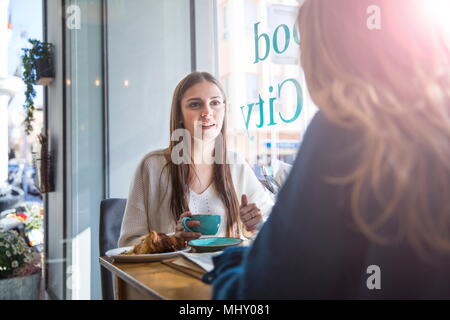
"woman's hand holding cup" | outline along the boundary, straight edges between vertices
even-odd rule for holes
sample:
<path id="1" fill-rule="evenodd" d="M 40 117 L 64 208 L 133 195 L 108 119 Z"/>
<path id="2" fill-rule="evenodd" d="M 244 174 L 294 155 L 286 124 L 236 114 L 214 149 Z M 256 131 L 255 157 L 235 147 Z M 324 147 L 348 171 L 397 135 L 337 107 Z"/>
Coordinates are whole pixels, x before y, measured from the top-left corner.
<path id="1" fill-rule="evenodd" d="M 185 241 L 188 241 L 200 238 L 201 234 L 202 233 L 192 232 L 186 231 L 183 226 L 182 223 L 183 218 L 192 216 L 191 212 L 187 211 L 187 212 L 182 213 L 177 222 L 175 236 L 181 238 Z M 186 222 L 186 224 L 189 228 L 196 227 L 200 226 L 200 221 L 192 220 Z"/>

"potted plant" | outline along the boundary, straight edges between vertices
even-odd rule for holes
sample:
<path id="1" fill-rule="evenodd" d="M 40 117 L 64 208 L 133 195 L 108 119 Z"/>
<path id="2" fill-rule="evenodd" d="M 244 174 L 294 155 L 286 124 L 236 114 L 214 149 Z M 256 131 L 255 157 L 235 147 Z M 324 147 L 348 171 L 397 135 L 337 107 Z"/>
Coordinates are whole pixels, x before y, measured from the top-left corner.
<path id="1" fill-rule="evenodd" d="M 26 135 L 29 135 L 33 129 L 32 124 L 35 109 L 33 100 L 36 95 L 34 87 L 36 85 L 41 85 L 48 86 L 54 79 L 55 75 L 53 63 L 53 45 L 49 43 L 44 42 L 34 39 L 29 39 L 29 43 L 32 45 L 31 48 L 22 48 L 23 53 L 22 57 L 23 71 L 22 79 L 25 83 L 26 87 L 25 96 L 26 98 L 24 106 L 26 113 L 26 117 L 24 122 Z"/>
<path id="2" fill-rule="evenodd" d="M 43 209 L 41 205 L 35 204 L 31 206 L 26 203 L 24 203 L 13 209 L 8 210 L 8 213 L 4 216 L 2 221 L 10 222 L 11 225 L 19 223 L 24 226 L 22 235 L 30 247 L 42 245 L 44 239 L 43 228 Z M 1 230 L 3 223 L 0 223 L 0 230 Z"/>
<path id="3" fill-rule="evenodd" d="M 41 255 L 28 246 L 24 239 L 15 231 L 10 230 L 0 232 L 0 300 L 24 300 L 39 299 L 41 272 Z"/>

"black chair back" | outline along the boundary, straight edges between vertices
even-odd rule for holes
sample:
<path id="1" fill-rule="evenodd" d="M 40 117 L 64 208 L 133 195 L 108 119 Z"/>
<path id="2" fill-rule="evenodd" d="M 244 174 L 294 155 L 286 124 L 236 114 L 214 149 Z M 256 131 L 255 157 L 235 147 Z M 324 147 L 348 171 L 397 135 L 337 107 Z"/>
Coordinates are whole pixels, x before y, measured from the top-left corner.
<path id="1" fill-rule="evenodd" d="M 125 210 L 127 199 L 106 199 L 101 202 L 100 211 L 99 245 L 100 247 L 100 256 L 104 256 L 107 251 L 111 249 L 117 248 L 117 245 L 120 234 L 121 225 Z M 112 275 L 109 271 L 102 267 L 101 268 L 102 295 L 104 300 L 113 300 L 114 298 L 113 280 Z"/>

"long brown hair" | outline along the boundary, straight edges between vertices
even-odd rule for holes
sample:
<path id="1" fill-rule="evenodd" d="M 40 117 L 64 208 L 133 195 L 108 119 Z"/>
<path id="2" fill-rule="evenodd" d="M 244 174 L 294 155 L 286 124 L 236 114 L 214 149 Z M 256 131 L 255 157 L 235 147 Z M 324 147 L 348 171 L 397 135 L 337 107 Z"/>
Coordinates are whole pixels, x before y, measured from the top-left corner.
<path id="1" fill-rule="evenodd" d="M 231 175 L 230 168 L 228 162 L 226 140 L 226 111 L 224 121 L 221 131 L 221 135 L 216 138 L 216 159 L 213 170 L 213 185 L 224 205 L 227 210 L 227 236 L 232 236 L 236 237 L 240 235 L 238 224 L 239 220 L 239 204 Z M 171 155 L 174 148 L 180 142 L 174 141 L 170 141 L 169 147 L 165 150 L 165 154 L 172 188 L 172 192 L 170 202 L 170 206 L 173 218 L 176 222 L 182 213 L 189 210 L 188 201 L 191 172 L 195 173 L 193 165 L 189 163 L 174 164 L 171 160 Z M 206 72 L 192 72 L 181 80 L 174 91 L 171 108 L 170 135 L 177 129 L 184 129 L 183 118 L 181 108 L 181 101 L 186 91 L 193 86 L 199 83 L 206 81 L 216 85 L 222 93 L 226 109 L 226 95 L 220 83 L 210 74 Z M 220 152 L 217 146 L 221 147 Z"/>
<path id="2" fill-rule="evenodd" d="M 423 9 L 435 1 L 425 0 L 350 0 L 340 1 L 318 0 L 306 0 L 300 11 L 299 20 L 301 35 L 301 59 L 312 98 L 328 119 L 343 127 L 354 127 L 361 131 L 362 143 L 358 151 L 360 158 L 352 173 L 332 182 L 350 186 L 352 215 L 359 229 L 370 239 L 379 243 L 388 243 L 405 239 L 422 255 L 430 249 L 435 249 L 440 252 L 450 253 L 450 34 L 445 34 L 445 30 L 426 15 Z M 367 26 L 368 8 L 375 4 L 381 11 L 380 29 L 372 29 Z M 364 208 L 370 195 L 382 206 L 382 211 L 373 219 Z M 388 222 L 395 220 L 399 229 L 389 238 L 381 231 Z"/>

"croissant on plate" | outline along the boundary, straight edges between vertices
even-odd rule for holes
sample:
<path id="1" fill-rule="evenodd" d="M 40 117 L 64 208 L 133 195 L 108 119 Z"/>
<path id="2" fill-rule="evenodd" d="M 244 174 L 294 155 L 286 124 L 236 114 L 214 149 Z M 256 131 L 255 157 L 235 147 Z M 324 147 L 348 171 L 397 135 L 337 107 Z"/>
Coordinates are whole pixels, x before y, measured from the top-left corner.
<path id="1" fill-rule="evenodd" d="M 183 249 L 185 246 L 184 240 L 174 236 L 169 236 L 163 233 L 159 233 L 155 231 L 150 231 L 146 236 L 142 237 L 140 243 L 134 245 L 133 249 L 122 254 L 126 254 L 130 255 L 135 254 L 146 254 L 161 253 L 175 251 Z"/>

